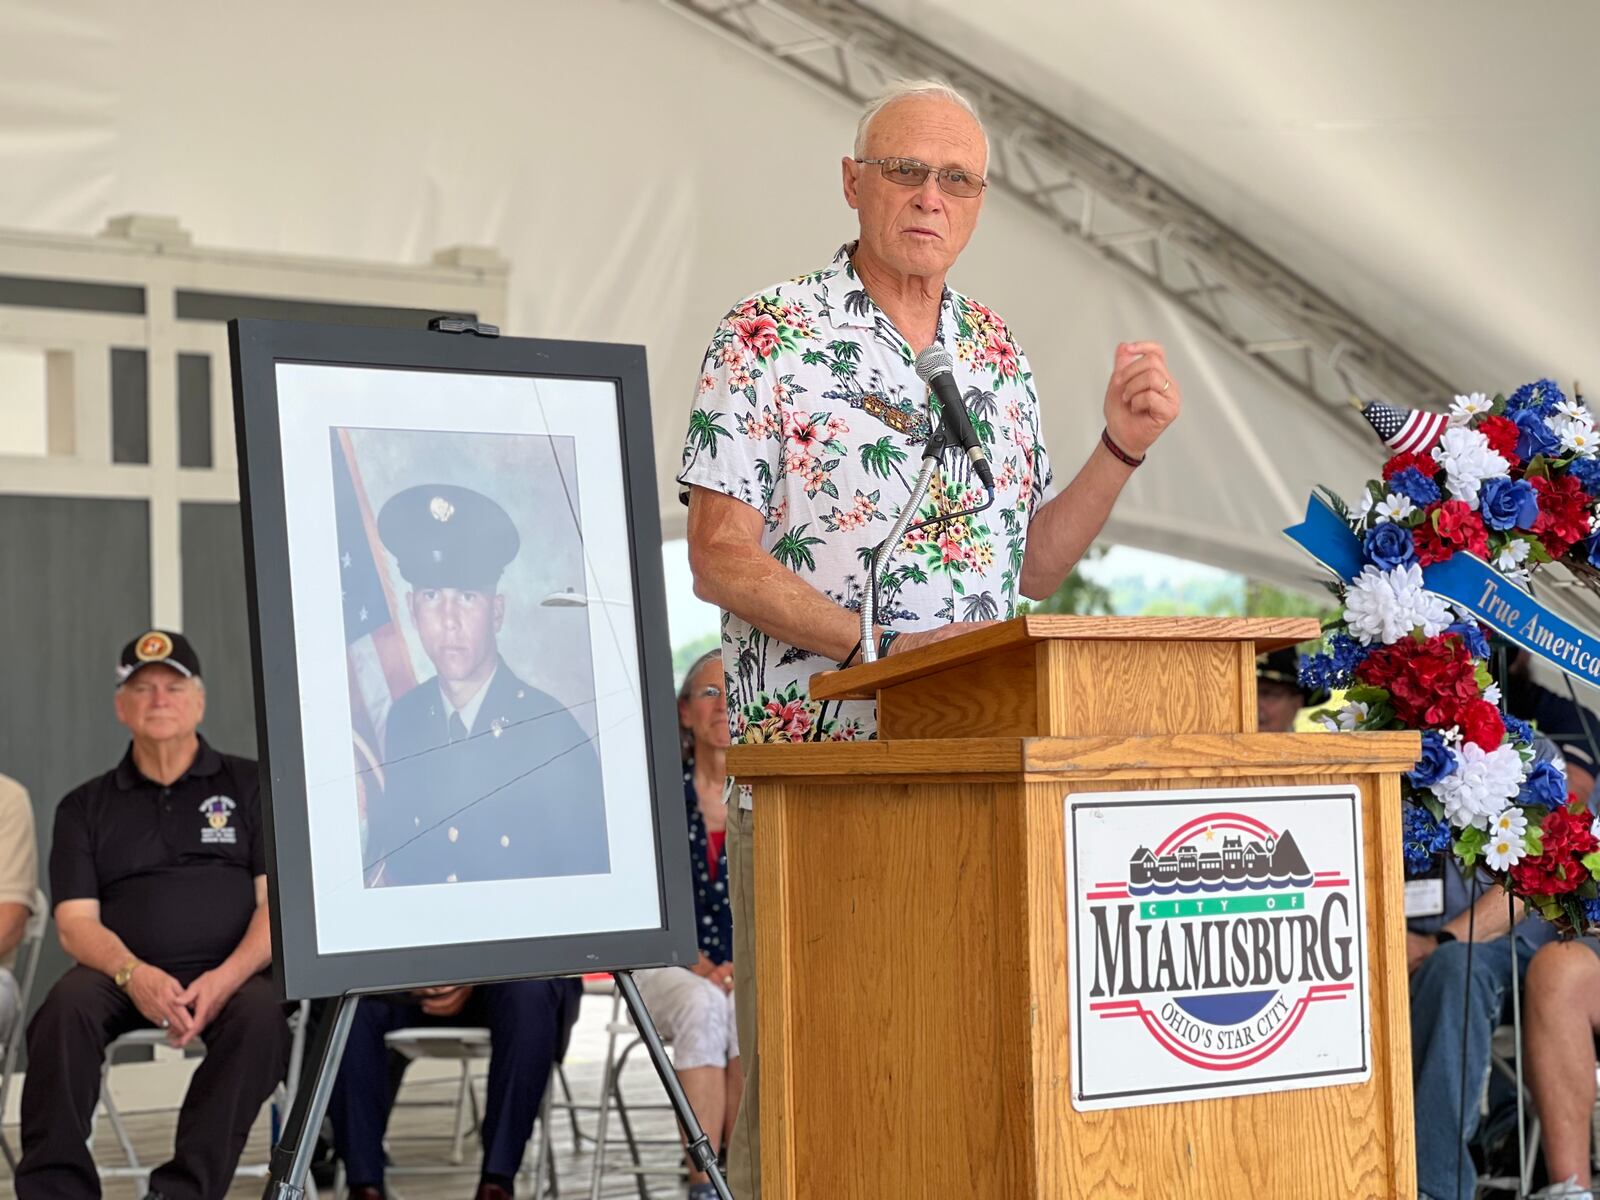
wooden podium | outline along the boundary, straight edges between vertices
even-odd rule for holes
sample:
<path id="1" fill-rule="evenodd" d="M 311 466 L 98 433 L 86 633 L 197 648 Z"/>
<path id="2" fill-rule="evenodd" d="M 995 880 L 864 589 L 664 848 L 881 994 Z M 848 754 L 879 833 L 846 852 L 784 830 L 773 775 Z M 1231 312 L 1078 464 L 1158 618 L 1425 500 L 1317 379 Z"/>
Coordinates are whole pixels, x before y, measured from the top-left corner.
<path id="1" fill-rule="evenodd" d="M 1397 1197 L 1415 1195 L 1399 779 L 1420 753 L 1416 734 L 1257 734 L 1255 655 L 1318 636 L 1314 620 L 1025 617 L 878 662 L 813 678 L 813 698 L 878 700 L 879 741 L 745 746 L 730 750 L 729 771 L 754 788 L 763 1188 L 767 1200 L 1060 1200 L 1067 1197 Z M 1071 1105 L 1063 807 L 1067 793 L 1215 786 L 1354 784 L 1361 794 L 1367 912 L 1371 1079 L 1358 1084 L 1090 1112 Z"/>

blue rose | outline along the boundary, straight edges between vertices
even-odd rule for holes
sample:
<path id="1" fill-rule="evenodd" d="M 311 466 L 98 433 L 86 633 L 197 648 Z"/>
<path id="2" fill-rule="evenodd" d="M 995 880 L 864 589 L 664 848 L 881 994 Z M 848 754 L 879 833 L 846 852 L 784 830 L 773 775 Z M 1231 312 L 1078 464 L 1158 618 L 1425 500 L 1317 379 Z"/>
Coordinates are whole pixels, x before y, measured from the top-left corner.
<path id="1" fill-rule="evenodd" d="M 1600 495 L 1600 458 L 1592 458 L 1578 457 L 1567 468 L 1568 473 L 1577 479 L 1586 492 L 1593 496 Z"/>
<path id="2" fill-rule="evenodd" d="M 1472 657 L 1479 660 L 1486 660 L 1489 656 L 1489 646 L 1486 637 L 1481 628 L 1475 621 L 1461 621 L 1447 627 L 1445 633 L 1459 635 Z"/>
<path id="3" fill-rule="evenodd" d="M 1593 566 L 1600 568 L 1600 533 L 1589 537 L 1585 542 L 1588 562 Z"/>
<path id="4" fill-rule="evenodd" d="M 1527 722 L 1507 712 L 1502 711 L 1501 716 L 1509 741 L 1523 745 L 1528 745 L 1532 743 L 1534 735 L 1532 728 Z"/>
<path id="5" fill-rule="evenodd" d="M 1534 765 L 1525 780 L 1518 798 L 1520 803 L 1541 805 L 1552 809 L 1563 806 L 1566 802 L 1568 793 L 1567 781 L 1564 772 L 1550 762 L 1539 762 Z"/>
<path id="6" fill-rule="evenodd" d="M 1397 567 L 1411 565 L 1417 562 L 1411 533 L 1409 529 L 1392 522 L 1384 522 L 1367 532 L 1364 539 L 1363 548 L 1366 559 L 1384 571 Z"/>
<path id="7" fill-rule="evenodd" d="M 1441 500 L 1441 491 L 1434 480 L 1415 467 L 1408 467 L 1393 476 L 1388 483 L 1389 489 L 1393 492 L 1405 495 L 1417 506 L 1423 507 Z"/>
<path id="8" fill-rule="evenodd" d="M 1539 516 L 1537 494 L 1531 484 L 1524 480 L 1514 480 L 1507 477 L 1496 477 L 1484 481 L 1480 494 L 1480 512 L 1485 525 L 1492 529 L 1503 531 L 1514 529 L 1532 529 Z"/>
<path id="9" fill-rule="evenodd" d="M 1456 757 L 1445 743 L 1441 734 L 1433 729 L 1422 732 L 1422 752 L 1417 764 L 1406 776 L 1411 785 L 1419 789 L 1431 786 L 1452 773 L 1456 767 Z"/>
<path id="10" fill-rule="evenodd" d="M 1525 463 L 1537 455 L 1552 455 L 1558 452 L 1560 447 L 1559 439 L 1550 428 L 1542 412 L 1536 408 L 1529 408 L 1516 412 L 1511 418 L 1520 432 L 1515 452 Z"/>

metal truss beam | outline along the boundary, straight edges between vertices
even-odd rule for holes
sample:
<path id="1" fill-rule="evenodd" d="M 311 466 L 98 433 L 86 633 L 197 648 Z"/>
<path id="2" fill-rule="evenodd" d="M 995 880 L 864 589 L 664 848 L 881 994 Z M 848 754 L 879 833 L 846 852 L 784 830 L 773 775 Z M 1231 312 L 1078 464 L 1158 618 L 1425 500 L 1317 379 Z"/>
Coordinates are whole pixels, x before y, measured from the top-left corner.
<path id="1" fill-rule="evenodd" d="M 1285 266 L 1124 155 L 958 57 L 871 9 L 850 0 L 661 0 L 666 4 L 851 104 L 861 105 L 894 78 L 936 77 L 947 81 L 974 100 L 992 140 L 988 177 L 997 185 L 1108 262 L 1134 276 L 1265 376 L 1307 400 L 1346 432 L 1360 420 L 1347 401 L 1379 399 L 1407 407 L 1438 408 L 1456 391 L 1451 384 Z"/>

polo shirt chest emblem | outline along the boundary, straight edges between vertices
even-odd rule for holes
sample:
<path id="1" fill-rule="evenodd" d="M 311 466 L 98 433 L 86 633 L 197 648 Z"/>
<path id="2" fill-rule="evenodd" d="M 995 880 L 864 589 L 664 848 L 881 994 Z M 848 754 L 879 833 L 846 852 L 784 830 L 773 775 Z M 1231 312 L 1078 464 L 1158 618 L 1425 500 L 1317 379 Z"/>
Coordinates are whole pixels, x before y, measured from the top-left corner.
<path id="1" fill-rule="evenodd" d="M 237 844 L 237 829 L 228 823 L 236 804 L 231 798 L 218 795 L 205 800 L 198 809 L 206 818 L 206 825 L 200 829 L 201 844 Z"/>

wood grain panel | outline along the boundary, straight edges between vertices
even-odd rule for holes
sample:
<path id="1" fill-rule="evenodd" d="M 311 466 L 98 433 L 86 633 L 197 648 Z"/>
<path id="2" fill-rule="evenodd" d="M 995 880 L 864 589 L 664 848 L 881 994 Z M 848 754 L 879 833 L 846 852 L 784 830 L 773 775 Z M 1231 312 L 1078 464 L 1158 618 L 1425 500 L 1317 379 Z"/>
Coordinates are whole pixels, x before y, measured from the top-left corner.
<path id="1" fill-rule="evenodd" d="M 804 1060 L 797 1060 L 794 1048 L 795 1011 L 802 998 L 797 992 L 790 939 L 794 893 L 792 877 L 795 811 L 782 784 L 768 784 L 759 790 L 763 813 L 755 826 L 754 851 L 757 924 L 755 941 L 758 970 L 758 1026 L 760 1061 L 762 1174 L 773 1197 L 793 1197 L 792 1182 L 796 1158 L 794 1116 L 796 1109 L 795 1086 L 797 1074 L 804 1076 Z"/>
<path id="2" fill-rule="evenodd" d="M 1038 686 L 1041 696 L 1041 734 L 1064 737 L 1169 733 L 1238 733 L 1254 728 L 1254 711 L 1247 726 L 1240 719 L 1238 671 L 1241 655 L 1236 644 L 1218 641 L 1129 641 L 1089 640 L 1051 641 L 1039 645 Z"/>
<path id="3" fill-rule="evenodd" d="M 1414 1155 L 1409 1097 L 1410 1064 L 1401 906 L 1391 885 L 1398 880 L 1398 794 L 1369 775 L 1362 779 L 1366 867 L 1373 1078 L 1362 1084 L 1080 1114 L 1071 1108 L 1066 967 L 1069 947 L 1065 910 L 1063 802 L 1068 789 L 1056 784 L 1029 783 L 1026 793 L 1031 990 L 1037 1021 L 1033 1044 L 1038 1185 L 1041 1195 L 1101 1198 L 1279 1196 L 1303 1198 L 1389 1198 L 1415 1194 Z M 1249 785 L 1343 783 L 1349 778 L 1332 772 L 1318 777 L 1251 778 Z M 1084 781 L 1071 790 L 1149 790 L 1160 781 Z M 1217 786 L 1240 781 L 1219 775 Z"/>
<path id="4" fill-rule="evenodd" d="M 1238 669 L 1239 719 L 1237 728 L 1242 732 L 1258 732 L 1257 686 L 1257 674 L 1256 657 L 1261 651 L 1252 643 L 1239 643 L 1236 648 L 1240 658 Z"/>
<path id="5" fill-rule="evenodd" d="M 1035 668 L 1035 645 L 1026 645 L 993 654 L 960 667 L 919 675 L 878 692 L 878 736 L 880 740 L 1036 736 L 1041 730 L 1032 679 Z"/>
<path id="6" fill-rule="evenodd" d="M 814 699 L 873 699 L 880 690 L 917 676 L 966 664 L 1029 643 L 1051 640 L 1136 641 L 1168 643 L 1249 643 L 1253 655 L 1316 638 L 1321 631 L 1316 620 L 1307 618 L 1238 619 L 1227 618 L 1027 616 L 980 629 L 868 664 L 813 675 L 808 690 Z"/>
<path id="7" fill-rule="evenodd" d="M 757 793 L 762 1030 L 763 1191 L 776 1200 L 822 1197 L 868 1200 L 990 1200 L 994 1197 L 1029 1197 L 1027 978 L 1021 890 L 1014 885 L 1020 850 L 996 814 L 1017 812 L 1021 785 L 874 785 L 854 790 L 851 804 L 841 804 L 835 790 L 797 783 Z M 772 808 L 782 807 L 781 834 L 770 841 Z"/>
<path id="8" fill-rule="evenodd" d="M 1027 772 L 1030 778 L 1095 776 L 1109 778 L 1128 773 L 1148 773 L 1161 778 L 1207 777 L 1227 768 L 1234 773 L 1300 773 L 1335 770 L 1354 773 L 1410 770 L 1421 752 L 1417 733 L 1316 733 L 1311 734 L 1177 735 L 1077 738 L 916 740 L 892 742 L 777 744 L 730 747 L 727 768 L 741 780 L 865 776 L 944 778 Z"/>

